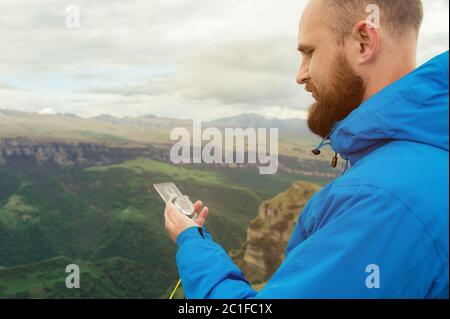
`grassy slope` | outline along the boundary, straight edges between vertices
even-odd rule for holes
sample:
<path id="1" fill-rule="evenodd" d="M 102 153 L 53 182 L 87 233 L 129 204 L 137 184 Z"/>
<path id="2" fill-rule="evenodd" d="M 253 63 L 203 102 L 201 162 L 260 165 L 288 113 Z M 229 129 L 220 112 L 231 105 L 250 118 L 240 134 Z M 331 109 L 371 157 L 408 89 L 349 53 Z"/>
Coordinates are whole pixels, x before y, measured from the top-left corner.
<path id="1" fill-rule="evenodd" d="M 6 296 L 10 298 L 132 298 L 156 298 L 152 286 L 147 283 L 157 281 L 153 273 L 138 263 L 122 258 L 117 257 L 95 262 L 88 262 L 63 256 L 57 257 L 34 263 L 0 270 L 0 296 Z M 66 277 L 70 274 L 65 272 L 66 266 L 73 263 L 80 267 L 80 289 L 67 289 L 65 285 Z"/>
<path id="2" fill-rule="evenodd" d="M 175 181 L 182 191 L 193 198 L 203 199 L 212 211 L 207 224 L 215 239 L 227 249 L 238 248 L 245 238 L 246 226 L 255 215 L 262 198 L 247 188 L 231 181 L 225 174 L 181 167 L 140 158 L 118 165 L 81 170 L 72 168 L 57 172 L 40 168 L 39 173 L 15 174 L 6 168 L 0 169 L 0 179 L 9 181 L 0 187 L 0 265 L 10 267 L 2 272 L 3 287 L 0 291 L 0 299 L 13 296 L 49 298 L 58 296 L 72 298 L 72 292 L 60 286 L 56 287 L 50 278 L 57 278 L 56 273 L 60 274 L 62 262 L 54 257 L 64 255 L 69 264 L 75 261 L 86 263 L 87 277 L 96 277 L 88 270 L 104 272 L 103 264 L 113 258 L 120 258 L 128 271 L 116 275 L 113 283 L 130 281 L 129 276 L 134 276 L 134 268 L 143 269 L 141 273 L 152 273 L 142 279 L 148 288 L 145 295 L 130 293 L 131 286 L 125 285 L 120 293 L 112 293 L 112 283 L 107 280 L 96 282 L 99 290 L 88 288 L 81 297 L 147 297 L 154 298 L 162 296 L 177 278 L 175 263 L 175 246 L 168 237 L 163 226 L 163 203 L 152 187 L 153 182 Z M 31 273 L 24 277 L 13 275 L 23 273 L 21 266 Z M 23 214 L 32 216 L 31 220 L 22 218 Z M 228 203 L 235 203 L 232 207 Z"/>
<path id="3" fill-rule="evenodd" d="M 260 176 L 255 168 L 237 169 L 212 169 L 206 166 L 178 166 L 140 158 L 118 165 L 81 170 L 77 168 L 68 168 L 57 172 L 43 167 L 12 170 L 0 166 L 0 292 L 0 298 L 16 296 L 41 298 L 64 297 L 104 297 L 111 298 L 144 297 L 153 298 L 166 295 L 177 278 L 175 263 L 175 247 L 165 232 L 162 213 L 164 205 L 152 187 L 153 183 L 173 181 L 193 200 L 201 199 L 211 208 L 207 226 L 216 240 L 227 249 L 238 248 L 244 240 L 247 225 L 256 216 L 259 203 L 288 188 L 298 176 L 282 173 L 270 176 Z M 167 145 L 170 131 L 166 129 L 147 129 L 135 126 L 118 126 L 91 119 L 21 113 L 0 113 L 0 138 L 31 137 L 35 141 L 90 142 L 99 142 L 126 147 L 145 144 Z M 311 159 L 309 152 L 311 142 L 300 137 L 280 137 L 280 154 L 290 155 L 299 158 Z M 76 293 L 65 288 L 63 280 L 65 265 L 76 262 L 81 265 L 86 290 Z"/>
<path id="4" fill-rule="evenodd" d="M 153 218 L 158 219 L 162 223 L 162 213 L 164 204 L 157 193 L 153 189 L 152 184 L 171 181 L 175 182 L 184 194 L 189 195 L 193 201 L 200 199 L 210 208 L 211 215 L 208 220 L 208 227 L 215 236 L 216 240 L 227 249 L 238 247 L 245 237 L 245 227 L 256 214 L 258 206 L 262 199 L 259 195 L 247 188 L 231 181 L 228 177 L 220 173 L 188 168 L 172 165 L 143 158 L 138 159 L 117 165 L 87 169 L 89 173 L 106 174 L 111 174 L 115 176 L 128 175 L 128 182 L 131 190 L 139 187 L 146 188 L 147 194 L 135 198 L 134 207 L 139 209 L 144 201 L 153 202 L 152 206 L 157 208 Z M 227 203 L 235 203 L 231 208 Z"/>

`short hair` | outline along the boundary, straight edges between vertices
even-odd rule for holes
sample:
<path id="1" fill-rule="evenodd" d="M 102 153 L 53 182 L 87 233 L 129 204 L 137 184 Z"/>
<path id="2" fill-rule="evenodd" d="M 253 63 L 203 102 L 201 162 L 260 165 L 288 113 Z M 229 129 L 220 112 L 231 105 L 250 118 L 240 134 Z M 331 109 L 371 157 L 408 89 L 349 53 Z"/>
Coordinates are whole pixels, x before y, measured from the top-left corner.
<path id="1" fill-rule="evenodd" d="M 361 19 L 367 18 L 370 14 L 366 12 L 366 8 L 372 4 L 377 5 L 380 9 L 380 27 L 385 28 L 393 37 L 400 38 L 406 32 L 415 31 L 418 36 L 423 20 L 423 6 L 421 0 L 325 0 L 324 5 L 332 24 L 332 29 L 337 31 L 338 38 L 338 42 L 343 43 L 346 37 L 350 35 L 355 24 Z"/>

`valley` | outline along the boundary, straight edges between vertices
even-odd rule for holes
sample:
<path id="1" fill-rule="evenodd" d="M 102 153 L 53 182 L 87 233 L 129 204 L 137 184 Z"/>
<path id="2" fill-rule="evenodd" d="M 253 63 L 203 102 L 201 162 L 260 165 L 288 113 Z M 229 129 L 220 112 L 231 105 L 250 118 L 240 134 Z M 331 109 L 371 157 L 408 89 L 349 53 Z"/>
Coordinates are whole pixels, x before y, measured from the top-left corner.
<path id="1" fill-rule="evenodd" d="M 304 155 L 295 157 L 287 152 L 280 155 L 280 170 L 275 175 L 260 175 L 255 164 L 190 164 L 174 165 L 169 158 L 169 144 L 153 136 L 144 141 L 135 137 L 134 129 L 150 130 L 139 121 L 111 124 L 111 118 L 96 120 L 75 119 L 80 127 L 96 122 L 89 133 L 72 134 L 73 130 L 59 122 L 75 123 L 65 117 L 2 112 L 0 123 L 0 147 L 0 298 L 166 298 L 178 278 L 175 262 L 176 247 L 165 232 L 163 215 L 164 205 L 151 185 L 172 180 L 191 199 L 201 199 L 211 210 L 206 226 L 217 242 L 230 252 L 240 250 L 247 239 L 247 227 L 256 218 L 262 203 L 291 187 L 294 182 L 302 180 L 323 186 L 340 173 L 330 168 L 327 158 L 306 158 L 307 148 L 301 148 Z M 69 264 L 78 264 L 81 271 L 81 289 L 66 289 L 65 284 L 65 267 Z M 156 121 L 159 126 L 151 127 L 163 135 L 169 124 L 165 125 L 166 121 L 149 117 L 141 120 L 148 126 L 148 121 Z M 103 125 L 120 126 L 113 130 L 103 130 Z M 37 122 L 29 120 L 32 116 L 43 117 Z M 47 134 L 43 129 L 42 122 L 46 122 Z M 10 124 L 16 120 L 16 131 Z M 9 118 L 5 126 L 4 117 Z"/>

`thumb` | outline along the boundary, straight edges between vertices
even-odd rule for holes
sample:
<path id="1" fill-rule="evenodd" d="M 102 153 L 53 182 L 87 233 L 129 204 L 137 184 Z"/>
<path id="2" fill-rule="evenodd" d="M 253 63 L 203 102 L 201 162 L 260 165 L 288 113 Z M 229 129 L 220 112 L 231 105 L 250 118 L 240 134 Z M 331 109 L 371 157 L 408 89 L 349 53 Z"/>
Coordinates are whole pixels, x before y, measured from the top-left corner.
<path id="1" fill-rule="evenodd" d="M 206 219 L 208 215 L 209 210 L 208 207 L 204 207 L 200 213 L 198 215 L 196 220 L 194 221 L 201 227 L 205 225 Z"/>

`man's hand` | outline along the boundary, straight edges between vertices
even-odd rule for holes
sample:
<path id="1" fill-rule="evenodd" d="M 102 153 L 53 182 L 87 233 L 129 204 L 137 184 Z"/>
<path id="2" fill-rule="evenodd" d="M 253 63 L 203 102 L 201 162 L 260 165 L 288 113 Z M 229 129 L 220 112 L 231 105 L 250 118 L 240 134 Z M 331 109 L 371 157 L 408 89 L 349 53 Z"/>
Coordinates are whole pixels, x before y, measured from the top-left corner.
<path id="1" fill-rule="evenodd" d="M 198 214 L 196 219 L 194 220 L 188 217 L 183 214 L 177 209 L 173 203 L 169 202 L 166 206 L 164 214 L 165 218 L 165 227 L 172 240 L 176 241 L 177 237 L 185 230 L 191 227 L 202 227 L 205 223 L 208 213 L 208 207 L 203 207 L 203 203 L 201 201 L 197 201 L 194 205 L 195 210 L 196 214 Z"/>

